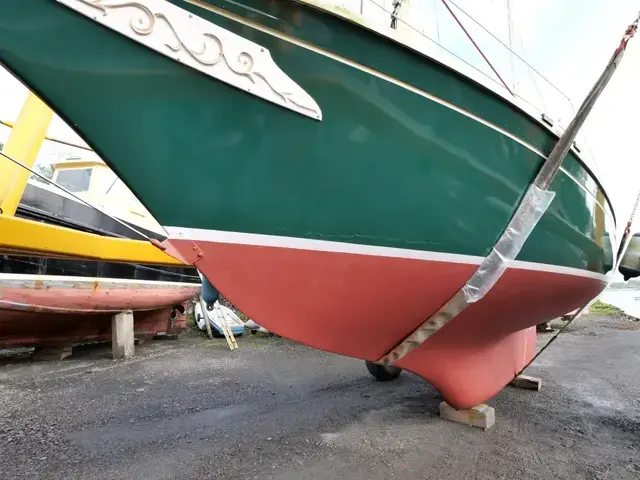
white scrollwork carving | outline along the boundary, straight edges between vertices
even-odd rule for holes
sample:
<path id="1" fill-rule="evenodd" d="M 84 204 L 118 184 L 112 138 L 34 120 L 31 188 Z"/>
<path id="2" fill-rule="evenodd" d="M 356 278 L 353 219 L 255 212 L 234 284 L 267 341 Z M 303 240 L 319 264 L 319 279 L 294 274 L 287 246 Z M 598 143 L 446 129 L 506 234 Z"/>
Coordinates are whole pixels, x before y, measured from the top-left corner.
<path id="1" fill-rule="evenodd" d="M 102 11 L 105 16 L 108 14 L 108 9 L 114 9 L 126 7 L 133 7 L 141 11 L 145 15 L 138 17 L 132 17 L 130 20 L 130 26 L 137 34 L 146 35 L 152 33 L 155 23 L 155 17 L 152 11 L 144 5 L 137 2 L 122 2 L 110 3 L 105 5 L 103 0 L 79 0 L 79 1 Z"/>
<path id="2" fill-rule="evenodd" d="M 171 58 L 244 90 L 307 116 L 321 120 L 321 111 L 316 102 L 275 65 L 268 51 L 256 44 L 234 34 L 163 0 L 118 1 L 98 0 L 56 0 L 59 2 Z M 153 38 L 158 26 L 158 20 L 165 24 L 170 32 L 165 29 L 160 35 L 173 35 L 168 39 Z M 127 20 L 132 33 L 122 32 L 122 21 Z M 120 10 L 129 10 L 125 15 L 114 15 L 110 18 L 110 12 Z M 245 84 L 233 79 L 233 75 L 247 79 L 249 83 Z M 96 10 L 102 11 L 102 19 L 90 13 Z M 218 67 L 222 61 L 228 67 L 223 71 Z M 186 36 L 179 33 L 178 24 L 181 31 L 188 32 Z M 200 36 L 199 44 L 194 39 L 195 35 Z M 187 53 L 188 57 L 180 57 L 181 52 Z M 138 11 L 131 16 L 131 9 Z M 236 51 L 229 54 L 227 50 Z"/>

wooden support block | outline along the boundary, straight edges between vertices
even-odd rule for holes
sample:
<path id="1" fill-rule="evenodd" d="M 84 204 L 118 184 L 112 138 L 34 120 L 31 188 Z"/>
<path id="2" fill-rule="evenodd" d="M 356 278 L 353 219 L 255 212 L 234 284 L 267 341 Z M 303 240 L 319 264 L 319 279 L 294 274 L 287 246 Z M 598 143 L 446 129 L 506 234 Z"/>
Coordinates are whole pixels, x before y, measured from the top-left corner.
<path id="1" fill-rule="evenodd" d="M 131 358 L 134 354 L 134 325 L 133 312 L 129 310 L 129 311 L 120 312 L 112 317 L 111 327 L 112 333 L 112 354 L 113 358 Z"/>
<path id="2" fill-rule="evenodd" d="M 542 385 L 542 381 L 540 378 L 524 375 L 519 375 L 511 381 L 509 385 L 518 388 L 540 391 Z"/>
<path id="3" fill-rule="evenodd" d="M 439 407 L 440 417 L 444 419 L 473 426 L 480 428 L 487 429 L 491 427 L 495 424 L 495 409 L 485 404 L 478 405 L 469 409 L 464 409 L 458 410 L 443 401 Z"/>

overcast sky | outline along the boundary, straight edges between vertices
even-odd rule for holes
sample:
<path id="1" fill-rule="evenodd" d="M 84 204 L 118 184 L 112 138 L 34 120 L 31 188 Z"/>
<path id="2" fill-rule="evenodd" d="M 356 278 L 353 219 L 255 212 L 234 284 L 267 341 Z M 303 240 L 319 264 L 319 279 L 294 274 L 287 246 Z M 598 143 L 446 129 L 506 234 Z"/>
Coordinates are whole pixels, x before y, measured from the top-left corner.
<path id="1" fill-rule="evenodd" d="M 640 4 L 635 0 L 511 0 L 512 18 L 517 35 L 523 46 L 521 52 L 529 62 L 548 77 L 578 104 L 594 83 L 619 41 L 627 26 L 635 17 Z M 640 34 L 632 40 L 624 60 L 594 110 L 584 133 L 592 150 L 608 194 L 612 200 L 618 219 L 618 230 L 622 229 L 627 220 L 640 184 L 640 162 L 637 146 L 640 105 Z M 503 38 L 507 33 L 506 0 L 453 0 L 484 25 Z M 15 121 L 27 93 L 24 87 L 6 72 L 0 70 L 0 120 Z M 88 157 L 91 153 L 45 142 L 38 158 L 38 163 L 48 163 L 72 154 Z M 57 117 L 53 119 L 48 135 L 73 142 L 82 143 L 81 139 Z M 422 9 L 426 22 L 432 21 L 425 6 L 436 5 L 440 0 L 412 0 L 412 9 Z M 5 143 L 10 129 L 0 126 L 0 140 Z M 359 5 L 360 0 L 342 0 L 345 5 Z M 391 0 L 375 0 L 379 3 L 391 4 Z M 640 226 L 640 222 L 635 221 L 636 228 Z"/>

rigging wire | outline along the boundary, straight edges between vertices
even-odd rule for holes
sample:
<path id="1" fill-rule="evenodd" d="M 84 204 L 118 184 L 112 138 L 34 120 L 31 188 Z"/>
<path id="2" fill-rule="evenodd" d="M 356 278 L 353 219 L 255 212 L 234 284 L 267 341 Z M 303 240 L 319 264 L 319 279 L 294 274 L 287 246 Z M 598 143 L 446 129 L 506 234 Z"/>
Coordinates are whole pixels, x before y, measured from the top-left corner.
<path id="1" fill-rule="evenodd" d="M 544 97 L 535 79 L 535 76 L 532 75 L 531 78 L 533 84 L 535 88 L 544 111 L 548 111 L 548 109 L 544 100 Z M 574 109 L 574 113 L 575 115 L 575 111 Z"/>
<path id="2" fill-rule="evenodd" d="M 500 82 L 472 64 L 427 35 L 422 31 L 419 30 L 414 26 L 401 18 L 397 18 L 398 22 L 403 24 L 420 35 L 425 39 L 433 43 L 443 50 L 457 59 L 481 75 L 501 88 L 504 89 L 504 85 L 500 83 Z M 543 113 L 538 106 L 533 104 L 525 98 L 519 95 L 510 93 L 540 113 Z M 375 0 L 368 0 L 373 4 L 389 15 L 393 15 L 393 12 L 387 9 L 382 5 L 378 4 Z"/>
<path id="3" fill-rule="evenodd" d="M 438 18 L 437 12 L 436 10 L 437 0 L 433 0 L 433 4 L 435 16 L 436 35 L 439 43 L 441 41 L 440 34 Z M 424 34 L 424 30 L 422 33 Z"/>
<path id="4" fill-rule="evenodd" d="M 0 150 L 0 155 L 22 168 L 30 172 L 44 181 L 58 188 L 75 199 L 95 210 L 134 232 L 147 240 L 152 241 L 151 237 L 139 231 L 130 225 L 111 215 L 103 211 L 70 191 L 27 166 L 18 160 L 14 159 L 9 155 L 1 151 Z"/>
<path id="5" fill-rule="evenodd" d="M 545 102 L 544 97 L 536 79 L 536 77 L 533 73 L 532 67 L 525 62 L 528 72 L 537 94 L 540 102 L 544 111 L 549 111 Z M 522 37 L 518 35 L 517 40 L 521 53 L 525 54 L 526 49 L 522 40 Z M 562 92 L 561 95 L 565 96 L 572 111 L 572 114 L 575 115 L 577 111 L 570 98 L 567 98 Z"/>
<path id="6" fill-rule="evenodd" d="M 508 28 L 509 50 L 513 53 L 514 46 L 513 45 L 514 41 L 513 22 L 513 18 L 510 0 L 506 0 L 507 18 Z M 516 79 L 514 58 L 513 54 L 508 57 L 510 58 L 511 73 L 513 77 L 512 80 L 513 82 L 512 87 L 515 92 L 516 88 Z"/>
<path id="7" fill-rule="evenodd" d="M 492 82 L 501 87 L 504 87 L 498 81 L 480 69 L 434 40 L 411 24 L 401 18 L 397 18 L 398 22 L 403 24 L 420 35 L 427 40 L 433 43 L 477 72 Z M 375 0 L 368 0 L 373 4 L 389 15 L 393 15 L 393 12 L 387 9 L 382 5 L 378 4 Z M 524 99 L 521 99 L 536 109 L 538 108 L 532 105 Z"/>
<path id="8" fill-rule="evenodd" d="M 441 0 L 444 5 L 459 26 L 488 65 L 503 85 L 512 96 L 516 96 L 501 76 L 476 42 L 449 6 L 445 0 Z"/>
<path id="9" fill-rule="evenodd" d="M 576 114 L 577 110 L 573 100 L 521 56 L 503 42 L 496 36 L 473 17 L 452 0 L 447 0 L 472 21 L 497 41 L 527 66 L 529 70 L 533 72 L 539 76 L 566 100 L 574 115 Z M 424 38 L 435 44 L 489 80 L 500 86 L 504 86 L 499 82 L 452 51 L 440 44 L 440 34 L 437 16 L 436 5 L 437 0 L 433 0 L 434 4 L 434 12 L 436 12 L 436 28 L 438 41 L 435 41 L 426 34 L 399 17 L 397 20 L 421 35 Z M 518 94 L 509 90 L 512 95 L 523 101 L 528 105 L 541 113 L 548 110 L 544 97 L 536 80 L 535 75 L 531 75 L 531 79 L 538 95 L 543 110 L 540 110 L 539 106 L 535 105 L 525 98 Z M 590 158 L 595 158 L 588 142 L 583 135 L 580 139 L 580 143 L 589 154 Z M 382 10 L 393 17 L 394 12 L 387 10 L 384 6 L 379 4 L 374 0 L 368 0 Z M 522 48 L 525 49 L 522 40 L 519 36 L 518 41 Z M 594 159 L 595 168 L 600 171 L 599 165 L 596 164 Z"/>
<path id="10" fill-rule="evenodd" d="M 571 99 L 548 79 L 541 73 L 531 65 L 523 58 L 509 47 L 490 31 L 469 14 L 452 0 L 448 0 L 448 2 L 455 6 L 461 12 L 488 34 L 492 37 L 508 50 L 526 65 L 559 93 L 566 99 L 571 103 Z"/>

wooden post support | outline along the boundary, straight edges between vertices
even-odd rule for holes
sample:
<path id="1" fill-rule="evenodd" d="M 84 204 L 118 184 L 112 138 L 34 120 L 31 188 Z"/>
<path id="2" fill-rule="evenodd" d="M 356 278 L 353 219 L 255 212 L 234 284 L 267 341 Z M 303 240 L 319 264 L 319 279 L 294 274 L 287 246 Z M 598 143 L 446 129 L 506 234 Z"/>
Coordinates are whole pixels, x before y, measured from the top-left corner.
<path id="1" fill-rule="evenodd" d="M 495 424 L 495 409 L 485 404 L 481 404 L 471 408 L 458 410 L 443 401 L 439 404 L 440 418 L 480 428 L 487 429 L 491 427 Z"/>
<path id="2" fill-rule="evenodd" d="M 523 375 L 519 375 L 511 381 L 509 385 L 517 388 L 540 391 L 542 385 L 542 381 L 540 378 Z"/>
<path id="3" fill-rule="evenodd" d="M 134 354 L 134 323 L 133 312 L 129 310 L 115 314 L 112 318 L 111 326 L 112 334 L 112 354 L 113 358 L 131 358 Z"/>

